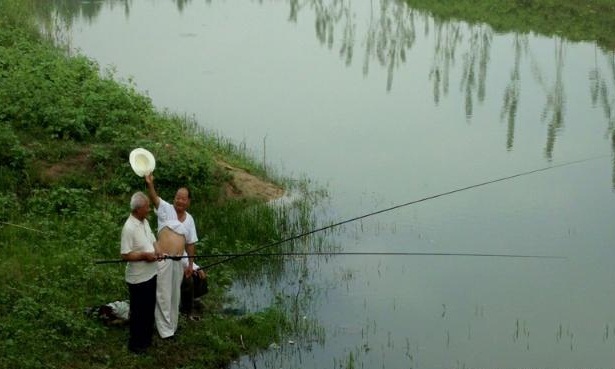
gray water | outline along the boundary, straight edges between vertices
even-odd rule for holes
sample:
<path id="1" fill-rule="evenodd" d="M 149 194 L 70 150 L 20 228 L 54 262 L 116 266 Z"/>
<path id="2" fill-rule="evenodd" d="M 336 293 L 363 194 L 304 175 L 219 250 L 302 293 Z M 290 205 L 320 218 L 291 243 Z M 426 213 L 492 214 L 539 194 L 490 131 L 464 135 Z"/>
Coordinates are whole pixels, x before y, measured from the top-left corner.
<path id="1" fill-rule="evenodd" d="M 325 329 L 315 336 L 288 337 L 263 354 L 234 363 L 234 368 L 392 368 L 513 368 L 612 367 L 615 354 L 615 247 L 612 140 L 615 117 L 615 55 L 594 45 L 531 34 L 495 33 L 489 26 L 455 21 L 439 21 L 393 0 L 339 1 L 334 0 L 182 1 L 83 2 L 77 5 L 68 37 L 73 48 L 116 70 L 118 78 L 130 79 L 151 97 L 156 106 L 195 117 L 201 125 L 245 145 L 260 160 L 283 174 L 311 179 L 327 188 L 330 198 L 324 206 L 322 223 L 333 222 L 501 177 L 596 156 L 601 158 L 556 168 L 433 199 L 346 225 L 329 240 L 343 251 L 474 253 L 563 256 L 567 259 L 424 256 L 411 257 L 351 256 L 306 259 L 303 265 L 310 275 L 292 275 L 280 286 L 236 289 L 250 309 L 268 304 L 267 295 L 305 293 L 310 303 L 300 319 L 315 320 Z"/>

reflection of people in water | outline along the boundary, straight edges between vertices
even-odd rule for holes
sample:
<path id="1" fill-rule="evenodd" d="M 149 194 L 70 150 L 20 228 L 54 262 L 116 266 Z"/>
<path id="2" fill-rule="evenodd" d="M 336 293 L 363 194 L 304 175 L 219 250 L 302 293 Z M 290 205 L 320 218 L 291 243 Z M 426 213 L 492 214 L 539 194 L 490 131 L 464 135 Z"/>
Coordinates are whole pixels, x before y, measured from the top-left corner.
<path id="1" fill-rule="evenodd" d="M 195 244 L 198 240 L 194 220 L 187 210 L 190 204 L 190 193 L 188 189 L 183 187 L 177 191 L 172 205 L 159 197 L 155 189 L 153 175 L 149 174 L 145 178 L 148 189 L 149 198 L 155 207 L 158 219 L 158 241 L 159 251 L 170 256 L 182 256 L 186 251 L 188 258 L 188 265 L 184 268 L 180 259 L 174 260 L 168 258 L 158 263 L 157 301 L 155 314 L 157 331 L 162 338 L 169 338 L 174 336 L 178 323 L 181 288 L 182 279 L 184 275 L 190 276 L 193 272 L 193 257 L 195 253 Z"/>

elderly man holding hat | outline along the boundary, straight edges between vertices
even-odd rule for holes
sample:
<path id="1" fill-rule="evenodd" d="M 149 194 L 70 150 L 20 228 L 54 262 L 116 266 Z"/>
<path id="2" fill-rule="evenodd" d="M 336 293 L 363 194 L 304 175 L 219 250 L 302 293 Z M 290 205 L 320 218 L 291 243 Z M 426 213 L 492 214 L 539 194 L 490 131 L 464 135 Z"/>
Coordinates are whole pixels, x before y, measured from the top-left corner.
<path id="1" fill-rule="evenodd" d="M 159 335 L 163 338 L 172 338 L 177 330 L 181 292 L 181 285 L 184 275 L 191 276 L 193 272 L 193 257 L 195 253 L 195 244 L 198 240 L 194 219 L 187 211 L 190 204 L 190 191 L 184 187 L 177 189 L 172 205 L 159 197 L 155 189 L 153 174 L 145 175 L 149 200 L 154 204 L 158 220 L 158 251 L 170 256 L 158 263 L 157 299 L 155 315 L 156 325 Z M 188 264 L 185 268 L 181 261 L 185 251 L 188 256 Z"/>

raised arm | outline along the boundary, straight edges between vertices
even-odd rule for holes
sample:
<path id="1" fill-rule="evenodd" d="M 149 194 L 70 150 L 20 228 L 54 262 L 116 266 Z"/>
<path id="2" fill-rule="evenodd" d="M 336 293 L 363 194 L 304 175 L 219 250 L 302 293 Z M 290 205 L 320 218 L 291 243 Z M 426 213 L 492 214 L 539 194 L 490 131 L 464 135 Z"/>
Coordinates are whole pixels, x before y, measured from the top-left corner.
<path id="1" fill-rule="evenodd" d="M 156 209 L 158 209 L 160 201 L 160 199 L 155 189 L 154 183 L 154 179 L 153 174 L 149 174 L 144 177 L 148 190 L 148 196 L 150 200 L 150 202 L 154 205 Z"/>

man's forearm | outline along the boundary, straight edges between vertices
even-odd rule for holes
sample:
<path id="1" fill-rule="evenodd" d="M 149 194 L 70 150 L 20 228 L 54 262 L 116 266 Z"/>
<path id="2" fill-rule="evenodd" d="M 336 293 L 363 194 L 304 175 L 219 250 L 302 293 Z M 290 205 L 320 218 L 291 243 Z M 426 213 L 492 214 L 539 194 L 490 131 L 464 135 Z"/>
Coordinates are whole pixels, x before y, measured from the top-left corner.
<path id="1" fill-rule="evenodd" d="M 141 261 L 151 261 L 156 258 L 154 253 L 140 252 L 134 251 L 126 254 L 122 254 L 122 259 L 126 261 L 132 262 Z"/>
<path id="2" fill-rule="evenodd" d="M 155 189 L 154 183 L 154 179 L 152 174 L 148 174 L 150 175 L 145 176 L 145 180 L 147 188 L 147 193 L 151 203 L 154 204 L 155 208 L 157 209 L 159 205 L 159 198 Z"/>
<path id="3" fill-rule="evenodd" d="M 195 254 L 195 244 L 190 244 L 186 245 L 186 252 L 189 257 L 188 260 L 188 264 L 190 269 L 194 268 L 193 267 L 193 263 Z"/>

